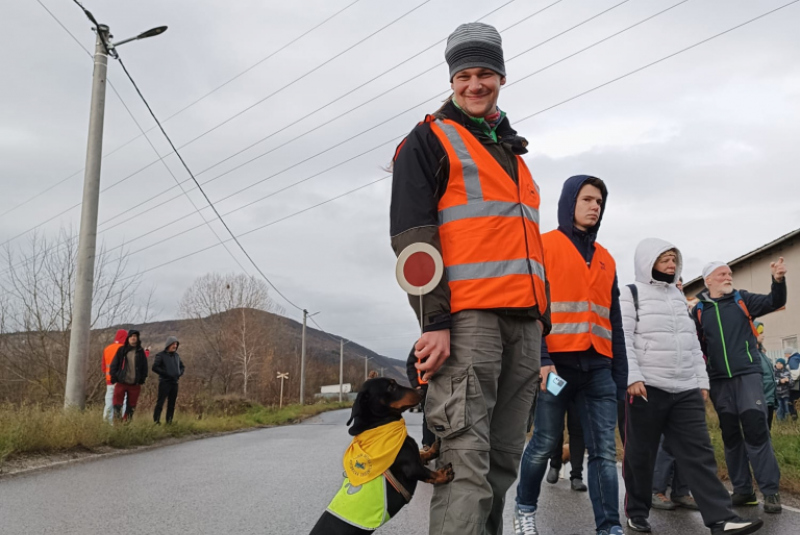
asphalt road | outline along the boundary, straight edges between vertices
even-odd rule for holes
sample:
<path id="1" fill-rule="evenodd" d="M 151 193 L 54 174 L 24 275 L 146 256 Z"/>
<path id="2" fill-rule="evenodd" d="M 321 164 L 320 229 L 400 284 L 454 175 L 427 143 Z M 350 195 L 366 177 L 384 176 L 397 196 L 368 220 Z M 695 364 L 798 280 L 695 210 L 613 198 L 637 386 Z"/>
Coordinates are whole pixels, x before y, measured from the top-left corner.
<path id="1" fill-rule="evenodd" d="M 344 425 L 348 412 L 338 411 L 317 417 L 302 424 L 212 438 L 0 480 L 0 535 L 74 534 L 87 535 L 267 534 L 284 535 L 308 533 L 341 483 L 341 456 L 350 440 Z M 544 487 L 539 524 L 543 535 L 594 534 L 594 527 L 588 494 L 569 491 L 567 480 Z M 430 486 L 420 483 L 413 501 L 377 533 L 400 535 L 426 535 Z M 666 512 L 654 511 L 650 518 L 656 535 L 708 534 L 701 522 L 699 513 L 686 511 Z M 800 512 L 785 511 L 780 515 L 766 515 L 751 508 L 740 511 L 740 515 L 761 514 L 767 523 L 760 533 L 772 535 L 800 534 Z M 420 440 L 421 416 L 417 412 L 406 417 L 411 434 Z M 511 489 L 506 508 L 506 533 L 510 533 L 510 515 L 515 489 Z"/>

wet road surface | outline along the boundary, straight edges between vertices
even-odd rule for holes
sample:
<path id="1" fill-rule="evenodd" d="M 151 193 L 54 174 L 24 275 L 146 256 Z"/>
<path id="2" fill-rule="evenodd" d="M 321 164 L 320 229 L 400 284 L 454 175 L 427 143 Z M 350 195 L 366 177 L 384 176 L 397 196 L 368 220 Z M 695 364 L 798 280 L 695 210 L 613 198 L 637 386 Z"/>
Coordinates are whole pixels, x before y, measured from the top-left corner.
<path id="1" fill-rule="evenodd" d="M 276 534 L 307 534 L 341 483 L 341 456 L 350 439 L 345 427 L 348 411 L 336 411 L 315 417 L 301 424 L 211 438 L 0 480 L 0 535 L 76 534 L 81 535 Z M 570 491 L 567 479 L 553 485 L 544 484 L 538 522 L 542 535 L 594 534 L 594 526 L 589 495 Z M 426 535 L 431 486 L 421 482 L 413 501 L 377 533 L 388 535 Z M 697 512 L 680 510 L 673 512 L 653 511 L 650 519 L 655 535 L 709 534 Z M 800 512 L 786 510 L 780 515 L 765 515 L 760 507 L 739 510 L 741 516 L 761 515 L 766 523 L 761 535 L 792 535 L 800 533 Z M 410 434 L 419 441 L 421 434 L 421 415 L 406 414 Z M 515 490 L 511 489 L 507 500 L 505 533 L 511 533 L 511 513 Z"/>

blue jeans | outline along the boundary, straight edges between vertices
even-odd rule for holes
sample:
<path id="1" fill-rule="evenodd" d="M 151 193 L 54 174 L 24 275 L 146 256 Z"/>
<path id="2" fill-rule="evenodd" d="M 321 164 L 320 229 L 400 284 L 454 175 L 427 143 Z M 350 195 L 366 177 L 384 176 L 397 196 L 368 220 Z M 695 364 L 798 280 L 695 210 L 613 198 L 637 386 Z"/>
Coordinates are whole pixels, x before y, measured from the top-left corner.
<path id="1" fill-rule="evenodd" d="M 589 455 L 587 479 L 597 530 L 620 526 L 618 496 L 619 492 L 616 453 L 615 433 L 617 414 L 616 387 L 609 368 L 584 371 L 568 368 L 558 369 L 558 373 L 568 383 L 557 397 L 548 392 L 540 392 L 535 415 L 533 436 L 524 451 L 520 471 L 520 479 L 517 489 L 517 503 L 521 511 L 535 511 L 550 456 L 557 447 L 562 436 L 565 412 L 571 401 L 575 400 L 584 432 L 584 436 Z"/>
<path id="2" fill-rule="evenodd" d="M 790 397 L 781 397 L 783 398 L 778 398 L 777 419 L 782 420 L 789 416 L 790 412 Z"/>

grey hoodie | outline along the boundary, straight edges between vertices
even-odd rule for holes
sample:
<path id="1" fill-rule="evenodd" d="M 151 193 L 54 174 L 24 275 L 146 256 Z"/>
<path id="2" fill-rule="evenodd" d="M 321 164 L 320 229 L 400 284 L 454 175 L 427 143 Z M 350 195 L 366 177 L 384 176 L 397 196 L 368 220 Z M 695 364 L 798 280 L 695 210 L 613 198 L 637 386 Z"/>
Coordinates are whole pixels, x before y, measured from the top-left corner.
<path id="1" fill-rule="evenodd" d="M 157 354 L 151 371 L 159 375 L 160 381 L 178 382 L 179 378 L 184 374 L 185 367 L 177 351 L 171 353 L 166 350 L 174 343 L 180 344 L 178 340 L 175 336 L 170 336 L 167 340 L 163 351 Z"/>
<path id="2" fill-rule="evenodd" d="M 642 241 L 636 249 L 635 260 L 636 285 L 638 294 L 638 320 L 631 289 L 625 286 L 621 292 L 621 306 L 629 367 L 628 385 L 643 381 L 646 385 L 672 393 L 676 393 L 698 388 L 709 389 L 709 383 L 706 367 L 694 324 L 689 314 L 686 299 L 675 283 L 681 275 L 682 259 L 680 252 L 670 243 L 660 239 L 649 238 Z M 671 284 L 652 279 L 652 271 L 658 256 L 671 249 L 678 251 L 676 273 Z"/>

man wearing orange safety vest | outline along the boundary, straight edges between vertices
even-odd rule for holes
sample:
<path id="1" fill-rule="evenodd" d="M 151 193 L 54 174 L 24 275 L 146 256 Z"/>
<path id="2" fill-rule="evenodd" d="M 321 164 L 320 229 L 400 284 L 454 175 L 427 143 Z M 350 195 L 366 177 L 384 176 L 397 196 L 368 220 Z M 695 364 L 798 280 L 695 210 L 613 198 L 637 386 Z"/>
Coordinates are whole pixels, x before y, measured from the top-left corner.
<path id="1" fill-rule="evenodd" d="M 119 348 L 124 344 L 127 337 L 127 331 L 121 329 L 117 331 L 113 342 L 104 349 L 102 360 L 102 370 L 105 377 L 107 388 L 105 398 L 105 404 L 103 414 L 103 419 L 108 421 L 109 423 L 113 423 L 113 400 L 114 386 L 111 381 L 110 370 L 111 363 Z"/>
<path id="2" fill-rule="evenodd" d="M 539 375 L 542 331 L 549 330 L 548 290 L 539 225 L 539 190 L 521 156 L 526 153 L 527 142 L 512 129 L 506 114 L 496 106 L 500 88 L 506 82 L 501 39 L 496 29 L 484 23 L 462 24 L 449 36 L 445 52 L 453 94 L 436 113 L 425 118 L 398 147 L 393 163 L 391 218 L 392 245 L 396 255 L 415 241 L 431 244 L 442 252 L 446 274 L 437 288 L 423 298 L 423 333 L 415 347 L 418 368 L 429 383 L 425 409 L 428 426 L 441 440 L 441 463 L 452 463 L 456 479 L 451 484 L 433 487 L 429 534 L 485 535 L 501 533 L 505 494 L 516 478 L 525 439 L 525 428 Z M 419 317 L 418 297 L 409 300 Z"/>
<path id="3" fill-rule="evenodd" d="M 588 485 L 598 535 L 622 535 L 618 507 L 618 478 L 616 464 L 615 430 L 617 421 L 617 399 L 624 399 L 627 383 L 627 359 L 614 258 L 595 240 L 606 207 L 607 189 L 603 181 L 594 177 L 582 175 L 568 178 L 563 187 L 558 208 L 559 228 L 543 235 L 545 264 L 550 284 L 552 331 L 546 336 L 542 349 L 541 389 L 535 412 L 534 432 L 522 459 L 514 520 L 519 534 L 536 535 L 536 509 L 549 458 L 562 438 L 565 412 L 574 400 L 577 405 L 589 454 L 588 469 Z M 557 395 L 546 389 L 549 374 L 556 374 L 567 382 Z"/>

